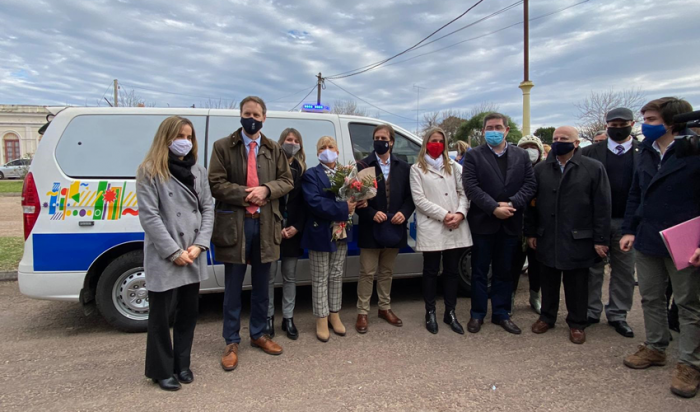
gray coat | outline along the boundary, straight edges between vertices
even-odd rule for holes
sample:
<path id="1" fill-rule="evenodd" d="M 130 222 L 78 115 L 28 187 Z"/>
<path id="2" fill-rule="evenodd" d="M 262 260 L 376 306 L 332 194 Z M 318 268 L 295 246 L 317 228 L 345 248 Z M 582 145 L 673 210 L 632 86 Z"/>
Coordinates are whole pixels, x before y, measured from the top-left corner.
<path id="1" fill-rule="evenodd" d="M 191 170 L 195 177 L 195 189 L 197 197 L 183 184 L 172 176 L 166 183 L 156 179 L 148 179 L 141 173 L 137 176 L 136 187 L 140 222 L 145 232 L 144 255 L 146 282 L 149 291 L 161 292 L 189 284 L 200 282 L 208 278 L 207 257 L 203 251 L 194 263 L 186 266 L 179 266 L 167 259 L 179 250 L 184 250 L 193 245 L 209 248 L 213 228 L 214 214 L 213 200 L 210 190 L 206 169 L 199 165 L 194 165 Z"/>

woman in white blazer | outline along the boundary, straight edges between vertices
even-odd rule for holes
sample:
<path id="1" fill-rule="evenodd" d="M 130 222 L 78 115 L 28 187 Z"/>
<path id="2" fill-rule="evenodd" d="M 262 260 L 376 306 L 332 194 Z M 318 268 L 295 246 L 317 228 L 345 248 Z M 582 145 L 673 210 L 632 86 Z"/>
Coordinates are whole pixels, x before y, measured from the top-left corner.
<path id="1" fill-rule="evenodd" d="M 458 268 L 459 260 L 465 248 L 472 246 L 472 240 L 466 217 L 469 206 L 469 202 L 463 189 L 460 165 L 449 158 L 447 149 L 445 132 L 439 128 L 431 128 L 425 135 L 417 163 L 412 166 L 410 175 L 412 196 L 416 207 L 417 231 L 416 250 L 423 252 L 424 261 L 422 286 L 426 309 L 426 329 L 433 334 L 438 332 L 435 309 L 437 278 L 442 258 L 445 311 L 443 320 L 456 333 L 464 334 L 464 330 L 456 318 L 455 312 L 458 284 Z"/>

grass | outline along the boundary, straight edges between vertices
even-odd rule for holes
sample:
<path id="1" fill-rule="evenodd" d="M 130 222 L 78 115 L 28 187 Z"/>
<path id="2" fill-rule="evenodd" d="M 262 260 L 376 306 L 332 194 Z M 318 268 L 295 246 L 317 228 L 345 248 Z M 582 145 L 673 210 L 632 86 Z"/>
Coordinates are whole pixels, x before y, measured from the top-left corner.
<path id="1" fill-rule="evenodd" d="M 24 250 L 24 241 L 22 237 L 0 237 L 0 272 L 16 271 Z"/>
<path id="2" fill-rule="evenodd" d="M 21 193 L 23 185 L 23 180 L 4 180 L 0 182 L 0 193 Z"/>

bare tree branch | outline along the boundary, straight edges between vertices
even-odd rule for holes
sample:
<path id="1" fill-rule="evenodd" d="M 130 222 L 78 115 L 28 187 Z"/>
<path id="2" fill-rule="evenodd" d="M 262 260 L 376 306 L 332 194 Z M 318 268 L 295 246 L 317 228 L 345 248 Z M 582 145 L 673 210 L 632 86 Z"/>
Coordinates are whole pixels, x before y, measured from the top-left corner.
<path id="1" fill-rule="evenodd" d="M 366 108 L 358 106 L 357 102 L 353 100 L 336 100 L 332 109 L 331 108 L 331 113 L 335 114 L 339 114 L 361 116 L 367 116 L 370 114 Z"/>
<path id="2" fill-rule="evenodd" d="M 592 91 L 589 96 L 573 105 L 578 109 L 578 126 L 581 136 L 591 140 L 596 132 L 606 128 L 606 114 L 614 108 L 623 107 L 630 109 L 633 113 L 636 121 L 641 121 L 641 115 L 639 111 L 646 100 L 645 94 L 638 88 L 618 90 L 611 89 L 601 92 Z"/>

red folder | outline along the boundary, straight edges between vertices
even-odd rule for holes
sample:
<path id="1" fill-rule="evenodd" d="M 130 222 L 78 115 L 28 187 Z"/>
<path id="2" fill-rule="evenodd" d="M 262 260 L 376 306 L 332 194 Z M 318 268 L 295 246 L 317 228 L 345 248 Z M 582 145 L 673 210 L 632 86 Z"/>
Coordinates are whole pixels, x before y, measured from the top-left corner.
<path id="1" fill-rule="evenodd" d="M 700 248 L 700 217 L 695 218 L 687 221 L 667 229 L 659 232 L 672 258 L 677 269 L 681 270 L 690 266 L 689 260 L 699 246 Z"/>

